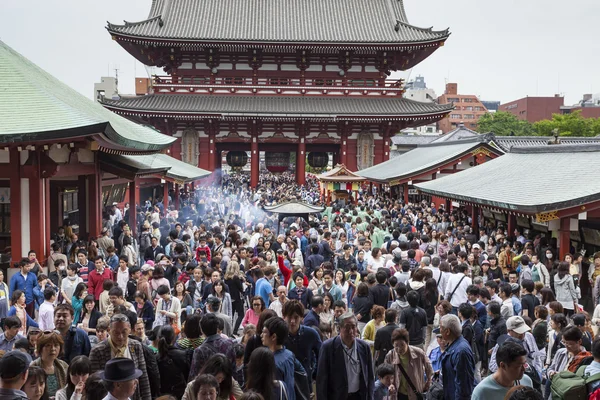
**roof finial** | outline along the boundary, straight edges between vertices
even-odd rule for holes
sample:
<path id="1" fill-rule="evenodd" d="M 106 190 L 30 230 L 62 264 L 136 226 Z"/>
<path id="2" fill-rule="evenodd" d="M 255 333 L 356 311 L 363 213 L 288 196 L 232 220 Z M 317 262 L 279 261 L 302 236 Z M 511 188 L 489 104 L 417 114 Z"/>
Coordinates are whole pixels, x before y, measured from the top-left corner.
<path id="1" fill-rule="evenodd" d="M 400 25 L 401 23 L 398 19 L 396 23 L 394 30 L 395 28 L 395 30 L 397 33 L 400 29 Z"/>

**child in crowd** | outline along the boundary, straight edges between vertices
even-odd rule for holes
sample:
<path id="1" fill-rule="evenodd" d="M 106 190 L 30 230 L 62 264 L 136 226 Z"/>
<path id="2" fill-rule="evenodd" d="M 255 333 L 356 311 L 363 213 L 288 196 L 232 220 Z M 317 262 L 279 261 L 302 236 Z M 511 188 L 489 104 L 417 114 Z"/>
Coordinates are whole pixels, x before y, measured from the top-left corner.
<path id="1" fill-rule="evenodd" d="M 392 398 L 396 391 L 395 387 L 390 388 L 394 379 L 394 367 L 390 364 L 384 363 L 379 365 L 376 371 L 377 377 L 378 378 L 374 385 L 375 389 L 373 399 L 376 400 L 388 400 Z"/>

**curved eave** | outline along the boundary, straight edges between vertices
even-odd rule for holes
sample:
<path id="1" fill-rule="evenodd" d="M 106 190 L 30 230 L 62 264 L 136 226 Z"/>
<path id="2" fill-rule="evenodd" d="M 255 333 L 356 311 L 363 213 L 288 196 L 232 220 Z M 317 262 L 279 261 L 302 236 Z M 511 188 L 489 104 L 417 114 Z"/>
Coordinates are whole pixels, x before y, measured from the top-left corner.
<path id="1" fill-rule="evenodd" d="M 398 42 L 355 42 L 333 41 L 300 41 L 258 40 L 237 40 L 227 39 L 160 37 L 137 35 L 125 33 L 115 29 L 111 29 L 111 26 L 116 27 L 125 27 L 112 24 L 106 27 L 107 30 L 115 40 L 119 39 L 140 44 L 153 44 L 171 47 L 175 47 L 178 45 L 184 45 L 188 46 L 191 44 L 199 46 L 224 45 L 239 46 L 296 46 L 304 48 L 309 47 L 345 47 L 366 48 L 375 47 L 385 49 L 396 48 L 400 49 L 406 47 L 415 46 L 430 47 L 434 45 L 438 46 L 445 42 L 451 34 L 449 31 L 433 31 L 432 33 L 440 35 L 427 40 L 404 41 Z"/>
<path id="2" fill-rule="evenodd" d="M 423 188 L 416 184 L 417 189 L 424 193 L 461 202 L 476 204 L 486 207 L 503 209 L 508 211 L 519 212 L 527 214 L 534 214 L 552 211 L 559 211 L 563 209 L 580 206 L 600 200 L 600 193 L 584 197 L 556 203 L 549 203 L 537 205 L 525 205 L 521 204 L 505 203 L 484 199 L 448 193 L 442 191 Z"/>
<path id="3" fill-rule="evenodd" d="M 220 113 L 195 111 L 191 112 L 155 110 L 150 111 L 130 108 L 117 107 L 113 105 L 102 103 L 103 106 L 116 113 L 128 117 L 142 117 L 173 118 L 188 119 L 192 118 L 199 119 L 213 118 L 220 119 L 245 119 L 256 118 L 285 120 L 314 119 L 336 121 L 342 121 L 346 120 L 350 121 L 359 120 L 363 121 L 374 120 L 438 120 L 443 118 L 453 110 L 453 108 L 427 113 L 393 114 L 344 115 L 334 114 L 296 114 L 256 113 Z"/>
<path id="4" fill-rule="evenodd" d="M 474 149 L 483 147 L 498 156 L 504 154 L 503 152 L 487 143 L 483 143 L 478 141 L 473 141 L 474 145 L 471 149 L 466 150 L 450 159 L 445 159 L 433 165 L 412 171 L 407 174 L 398 175 L 393 177 L 387 177 L 383 179 L 376 179 L 365 177 L 365 180 L 374 182 L 387 184 L 394 181 L 403 181 L 415 179 L 417 177 L 426 174 L 430 172 L 433 173 L 437 172 L 437 169 L 453 160 L 465 157 L 471 153 Z M 396 158 L 385 161 L 388 162 L 395 160 L 399 163 L 403 161 Z M 421 147 L 427 147 L 426 145 Z"/>
<path id="5" fill-rule="evenodd" d="M 105 148 L 121 152 L 127 152 L 131 154 L 142 153 L 150 153 L 159 151 L 168 148 L 176 139 L 172 138 L 169 143 L 160 145 L 130 140 L 123 137 L 116 132 L 109 122 L 102 123 L 74 128 L 58 130 L 37 132 L 30 132 L 19 134 L 10 134 L 0 135 L 0 144 L 12 145 L 76 139 L 88 138 L 96 140 Z"/>

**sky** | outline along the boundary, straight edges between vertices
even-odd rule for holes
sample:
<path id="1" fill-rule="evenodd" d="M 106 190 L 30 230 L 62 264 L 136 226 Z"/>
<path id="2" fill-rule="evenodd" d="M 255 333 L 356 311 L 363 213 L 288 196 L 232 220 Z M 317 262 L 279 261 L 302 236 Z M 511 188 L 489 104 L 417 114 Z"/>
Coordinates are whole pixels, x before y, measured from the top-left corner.
<path id="1" fill-rule="evenodd" d="M 452 33 L 446 44 L 412 70 L 394 73 L 393 77 L 408 79 L 423 75 L 428 86 L 441 96 L 447 82 L 457 82 L 459 93 L 478 95 L 481 100 L 496 100 L 506 102 L 527 96 L 552 96 L 559 93 L 564 95 L 566 105 L 578 102 L 584 93 L 600 93 L 600 47 L 595 30 L 600 14 L 600 1 L 596 0 L 518 0 L 493 1 L 489 0 L 404 0 L 409 22 L 414 25 L 442 30 L 449 27 Z M 93 96 L 93 84 L 108 74 L 114 77 L 116 67 L 119 71 L 119 93 L 134 93 L 134 76 L 148 76 L 147 69 L 112 40 L 105 28 L 107 22 L 138 21 L 147 18 L 151 0 L 114 0 L 92 1 L 70 0 L 0 0 L 0 39 L 56 77 L 88 97 Z"/>

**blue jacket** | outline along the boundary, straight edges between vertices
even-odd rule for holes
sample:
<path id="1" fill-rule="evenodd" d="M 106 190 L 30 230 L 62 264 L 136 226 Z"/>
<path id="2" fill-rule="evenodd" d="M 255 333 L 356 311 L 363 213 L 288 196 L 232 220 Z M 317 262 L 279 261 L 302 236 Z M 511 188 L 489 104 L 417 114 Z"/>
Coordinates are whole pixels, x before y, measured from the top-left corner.
<path id="1" fill-rule="evenodd" d="M 475 364 L 473 354 L 469 343 L 461 336 L 450 345 L 443 354 L 442 359 L 442 373 L 443 379 L 444 397 L 448 399 L 461 400 L 470 400 L 474 386 L 474 376 Z"/>
<path id="2" fill-rule="evenodd" d="M 285 341 L 285 347 L 293 353 L 303 366 L 306 372 L 310 382 L 312 382 L 312 378 L 313 366 L 316 362 L 322 343 L 320 336 L 315 329 L 301 325 L 295 336 L 289 333 Z M 312 384 L 310 386 L 312 389 Z"/>
<path id="3" fill-rule="evenodd" d="M 294 379 L 294 373 L 296 368 L 302 372 L 305 372 L 303 368 L 296 360 L 294 354 L 290 351 L 284 348 L 285 349 L 278 350 L 274 352 L 274 356 L 276 368 L 276 379 L 283 381 L 288 395 L 288 400 L 295 400 Z"/>
<path id="4" fill-rule="evenodd" d="M 312 310 L 310 310 L 306 315 L 303 321 L 303 325 L 307 326 L 308 327 L 314 327 L 318 329 L 320 323 L 320 319 L 319 315 Z"/>
<path id="5" fill-rule="evenodd" d="M 20 290 L 24 292 L 26 300 L 26 304 L 31 304 L 34 300 L 34 295 L 33 290 L 38 284 L 36 275 L 30 271 L 27 275 L 27 277 L 23 277 L 22 273 L 20 271 L 11 277 L 10 283 L 10 293 L 12 294 L 16 290 Z"/>
<path id="6" fill-rule="evenodd" d="M 319 355 L 317 371 L 316 399 L 339 400 L 346 400 L 348 393 L 348 382 L 346 370 L 346 363 L 341 338 L 337 336 L 324 342 L 321 348 Z M 365 342 L 355 338 L 355 343 L 360 364 L 362 377 L 366 387 L 365 392 L 360 391 L 359 396 L 361 400 L 369 400 L 373 398 L 375 380 L 374 375 L 372 357 L 369 345 Z"/>
<path id="7" fill-rule="evenodd" d="M 38 328 L 39 327 L 38 323 L 34 320 L 26 313 L 27 323 L 27 325 L 25 331 L 27 331 L 29 327 L 34 327 Z M 16 314 L 16 308 L 15 306 L 11 306 L 8 312 L 8 317 L 17 315 Z"/>
<path id="8" fill-rule="evenodd" d="M 70 363 L 74 357 L 81 355 L 89 356 L 91 350 L 91 346 L 88 334 L 84 330 L 75 327 L 71 327 L 67 333 L 66 338 L 63 338 L 65 342 L 64 347 L 63 355 L 59 357 L 62 360 L 70 364 Z"/>

